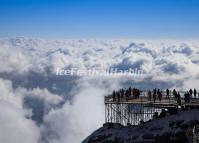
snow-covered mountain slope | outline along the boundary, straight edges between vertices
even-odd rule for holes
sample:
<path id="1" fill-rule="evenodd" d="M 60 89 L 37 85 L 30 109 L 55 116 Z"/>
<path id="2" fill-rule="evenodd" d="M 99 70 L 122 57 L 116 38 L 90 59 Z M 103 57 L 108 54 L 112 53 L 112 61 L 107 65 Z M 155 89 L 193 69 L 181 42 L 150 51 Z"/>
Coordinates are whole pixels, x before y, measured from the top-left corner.
<path id="1" fill-rule="evenodd" d="M 127 126 L 125 127 L 118 124 L 110 123 L 104 124 L 104 126 L 100 128 L 93 133 L 85 139 L 82 143 L 142 143 L 175 143 L 188 143 L 190 138 L 191 138 L 191 130 L 195 125 L 199 124 L 199 110 L 197 109 L 193 109 L 195 110 L 182 111 L 176 114 L 172 115 L 168 115 L 165 117 L 154 119 L 141 125 L 135 126 Z"/>

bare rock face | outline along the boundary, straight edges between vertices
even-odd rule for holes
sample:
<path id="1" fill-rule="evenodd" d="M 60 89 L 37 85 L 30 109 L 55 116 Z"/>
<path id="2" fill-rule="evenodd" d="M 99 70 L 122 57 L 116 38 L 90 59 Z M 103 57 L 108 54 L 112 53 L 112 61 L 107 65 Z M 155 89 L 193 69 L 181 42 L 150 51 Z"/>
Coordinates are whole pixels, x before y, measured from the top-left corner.
<path id="1" fill-rule="evenodd" d="M 113 123 L 106 123 L 100 128 L 93 133 L 85 139 L 82 143 L 188 143 L 192 137 L 192 131 L 193 127 L 199 124 L 199 112 L 198 108 L 193 110 L 181 111 L 175 114 L 166 116 L 167 117 L 160 117 L 144 123 L 137 126 L 133 126 L 131 125 L 127 126 L 123 126 L 119 124 Z"/>

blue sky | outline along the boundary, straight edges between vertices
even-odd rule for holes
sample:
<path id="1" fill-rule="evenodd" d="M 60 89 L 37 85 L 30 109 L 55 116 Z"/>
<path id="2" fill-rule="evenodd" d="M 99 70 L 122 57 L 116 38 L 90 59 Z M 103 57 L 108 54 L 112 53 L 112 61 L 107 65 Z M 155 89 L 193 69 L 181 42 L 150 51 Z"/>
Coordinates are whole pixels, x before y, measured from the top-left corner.
<path id="1" fill-rule="evenodd" d="M 71 38 L 136 38 L 153 39 L 164 38 L 187 39 L 199 39 L 199 0 L 0 0 L 0 37 L 5 37 L 26 36 L 31 37 L 60 39 Z"/>

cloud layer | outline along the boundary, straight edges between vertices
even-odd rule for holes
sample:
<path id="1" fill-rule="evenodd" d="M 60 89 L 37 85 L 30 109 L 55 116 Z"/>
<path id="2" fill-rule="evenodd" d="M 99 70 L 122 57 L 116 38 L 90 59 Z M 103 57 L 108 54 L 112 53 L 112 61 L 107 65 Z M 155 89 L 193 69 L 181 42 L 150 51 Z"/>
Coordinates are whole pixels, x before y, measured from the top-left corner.
<path id="1" fill-rule="evenodd" d="M 117 89 L 122 87 L 135 86 L 139 88 L 146 89 L 157 87 L 162 89 L 175 87 L 184 90 L 194 86 L 199 90 L 197 86 L 199 82 L 199 41 L 193 41 L 155 40 L 88 40 L 53 40 L 33 39 L 21 37 L 20 38 L 0 39 L 0 107 L 4 112 L 0 112 L 0 142 L 9 143 L 15 142 L 44 143 L 79 143 L 88 135 L 104 123 L 104 115 L 103 96 L 112 92 L 113 89 Z M 146 74 L 142 77 L 137 78 L 131 77 L 85 77 L 63 76 L 55 76 L 56 68 L 63 68 L 67 69 L 72 67 L 82 69 L 95 68 L 106 69 L 112 67 L 124 70 L 130 68 L 142 69 Z M 27 141 L 24 137 L 28 137 Z"/>

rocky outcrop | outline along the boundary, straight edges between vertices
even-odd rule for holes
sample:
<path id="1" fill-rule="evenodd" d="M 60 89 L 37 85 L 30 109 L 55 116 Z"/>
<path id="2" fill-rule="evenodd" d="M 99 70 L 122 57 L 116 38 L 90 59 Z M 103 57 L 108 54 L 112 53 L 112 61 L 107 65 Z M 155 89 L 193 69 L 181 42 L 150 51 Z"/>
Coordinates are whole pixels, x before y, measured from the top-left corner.
<path id="1" fill-rule="evenodd" d="M 100 128 L 93 133 L 85 139 L 82 143 L 188 143 L 192 137 L 192 129 L 194 126 L 199 124 L 199 112 L 198 108 L 193 110 L 181 111 L 177 113 L 172 115 L 168 115 L 164 117 L 159 117 L 150 121 L 144 123 L 137 126 L 127 125 L 129 126 L 123 126 L 119 124 L 113 123 L 106 123 Z"/>

